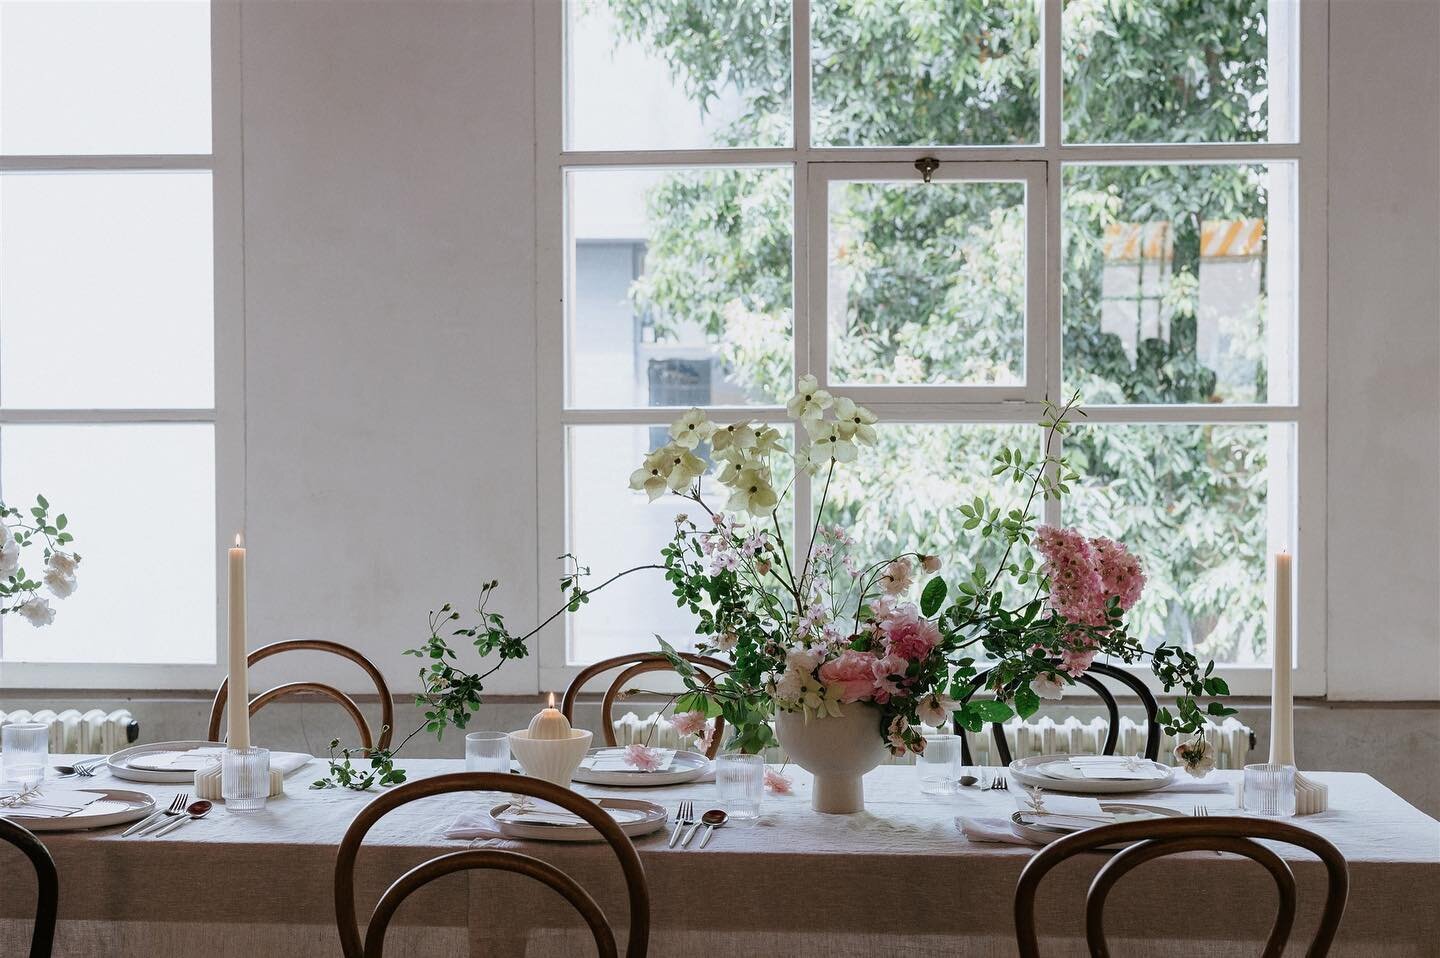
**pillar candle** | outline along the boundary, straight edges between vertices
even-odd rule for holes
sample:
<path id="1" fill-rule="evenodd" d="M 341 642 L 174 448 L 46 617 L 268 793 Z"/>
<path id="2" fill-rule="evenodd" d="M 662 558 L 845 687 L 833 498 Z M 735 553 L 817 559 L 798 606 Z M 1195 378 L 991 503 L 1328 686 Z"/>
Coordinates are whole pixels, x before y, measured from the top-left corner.
<path id="1" fill-rule="evenodd" d="M 1275 555 L 1274 576 L 1274 628 L 1272 646 L 1272 699 L 1270 764 L 1295 764 L 1293 719 L 1294 713 L 1291 684 L 1293 660 L 1292 559 L 1288 552 L 1280 552 Z"/>
<path id="2" fill-rule="evenodd" d="M 246 551 L 241 544 L 241 537 L 237 533 L 234 547 L 229 550 L 229 586 L 228 673 L 227 744 L 233 748 L 250 748 L 250 732 L 248 712 L 247 650 L 246 627 Z"/>

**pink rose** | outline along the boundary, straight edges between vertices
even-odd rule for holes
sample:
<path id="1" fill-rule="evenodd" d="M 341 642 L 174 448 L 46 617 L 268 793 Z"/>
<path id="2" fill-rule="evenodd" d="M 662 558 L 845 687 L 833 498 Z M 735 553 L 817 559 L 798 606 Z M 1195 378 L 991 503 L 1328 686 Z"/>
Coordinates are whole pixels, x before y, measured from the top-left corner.
<path id="1" fill-rule="evenodd" d="M 823 664 L 818 671 L 819 678 L 826 686 L 832 697 L 842 703 L 871 700 L 875 689 L 875 679 L 874 670 L 876 659 L 872 653 L 847 650 L 838 657 Z"/>
<path id="2" fill-rule="evenodd" d="M 897 655 L 909 661 L 924 659 L 940 641 L 939 629 L 933 622 L 921 616 L 915 604 L 907 603 L 896 607 L 891 616 L 880 623 L 881 636 L 888 654 Z"/>
<path id="3" fill-rule="evenodd" d="M 880 585 L 885 592 L 891 595 L 895 595 L 905 591 L 913 584 L 913 569 L 911 561 L 907 558 L 903 557 L 894 560 L 886 568 L 880 580 Z"/>
<path id="4" fill-rule="evenodd" d="M 653 771 L 660 767 L 661 757 L 659 750 L 637 743 L 627 747 L 623 755 L 623 760 L 628 764 L 641 771 Z"/>
<path id="5" fill-rule="evenodd" d="M 704 731 L 707 717 L 703 711 L 695 710 L 674 715 L 668 720 L 679 736 L 688 736 L 697 735 Z"/>
<path id="6" fill-rule="evenodd" d="M 792 783 L 790 778 L 778 771 L 767 766 L 764 772 L 764 786 L 767 790 L 779 795 L 789 795 L 792 790 Z"/>

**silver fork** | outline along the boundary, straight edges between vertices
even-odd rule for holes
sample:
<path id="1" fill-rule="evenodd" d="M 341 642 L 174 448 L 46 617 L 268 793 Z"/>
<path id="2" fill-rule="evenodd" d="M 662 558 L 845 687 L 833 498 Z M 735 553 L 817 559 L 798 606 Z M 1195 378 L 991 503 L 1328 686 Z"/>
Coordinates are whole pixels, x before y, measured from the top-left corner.
<path id="1" fill-rule="evenodd" d="M 997 790 L 1001 791 L 1008 790 L 1008 779 L 1003 771 L 996 776 L 989 786 L 989 790 Z"/>
<path id="2" fill-rule="evenodd" d="M 1210 813 L 1208 807 L 1203 805 L 1197 805 L 1193 807 L 1192 817 L 1208 817 Z"/>
<path id="3" fill-rule="evenodd" d="M 148 819 L 140 825 L 136 826 L 122 834 L 123 838 L 131 834 L 144 834 L 177 815 L 183 814 L 190 801 L 189 793 L 180 793 L 174 797 L 169 807 L 158 814 Z"/>
<path id="4" fill-rule="evenodd" d="M 106 764 L 107 759 L 101 757 L 100 759 L 79 763 L 75 767 L 75 775 L 79 777 L 93 777 L 100 766 Z"/>
<path id="5" fill-rule="evenodd" d="M 694 823 L 693 800 L 686 800 L 681 802 L 677 810 L 675 828 L 669 842 L 669 847 L 673 848 L 684 826 Z"/>

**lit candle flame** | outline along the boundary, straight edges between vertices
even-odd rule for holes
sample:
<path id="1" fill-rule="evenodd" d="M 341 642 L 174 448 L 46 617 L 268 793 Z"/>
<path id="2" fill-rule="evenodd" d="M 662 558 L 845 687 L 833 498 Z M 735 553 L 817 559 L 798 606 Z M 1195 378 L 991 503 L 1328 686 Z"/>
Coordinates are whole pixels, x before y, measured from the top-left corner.
<path id="1" fill-rule="evenodd" d="M 555 695 L 553 691 L 549 693 L 548 703 L 548 707 L 553 709 L 555 706 Z"/>
<path id="2" fill-rule="evenodd" d="M 236 548 L 242 547 L 242 536 L 238 531 L 235 536 L 235 544 L 234 542 Z"/>

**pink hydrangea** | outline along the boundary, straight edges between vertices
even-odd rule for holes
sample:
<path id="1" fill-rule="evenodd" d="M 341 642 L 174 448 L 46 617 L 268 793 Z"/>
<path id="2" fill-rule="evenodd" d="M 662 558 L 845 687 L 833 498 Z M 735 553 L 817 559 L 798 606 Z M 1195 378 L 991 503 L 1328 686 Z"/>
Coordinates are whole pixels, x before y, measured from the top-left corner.
<path id="1" fill-rule="evenodd" d="M 649 772 L 658 769 L 661 763 L 660 750 L 638 743 L 627 746 L 622 759 L 637 770 Z"/>
<path id="2" fill-rule="evenodd" d="M 1141 596 L 1146 580 L 1137 558 L 1131 554 L 1123 544 L 1106 538 L 1097 538 L 1090 541 L 1098 561 L 1098 570 L 1102 580 L 1103 589 L 1107 595 L 1118 598 L 1121 609 L 1127 611 L 1134 606 Z"/>
<path id="3" fill-rule="evenodd" d="M 705 730 L 706 716 L 703 711 L 696 710 L 675 714 L 668 720 L 679 736 L 688 736 L 699 735 Z"/>
<path id="4" fill-rule="evenodd" d="M 1085 673 L 1090 667 L 1097 653 L 1095 649 L 1084 649 L 1068 650 L 1061 652 L 1060 661 L 1060 668 L 1073 677 L 1077 677 Z"/>
<path id="5" fill-rule="evenodd" d="M 818 671 L 819 678 L 826 686 L 832 697 L 840 703 L 871 700 L 875 690 L 874 667 L 877 659 L 872 653 L 848 650 L 837 657 L 823 664 Z"/>
<path id="6" fill-rule="evenodd" d="M 1054 610 L 1073 622 L 1103 628 L 1107 623 L 1107 606 L 1110 599 L 1118 599 L 1122 610 L 1128 610 L 1140 599 L 1145 581 L 1138 561 L 1122 544 L 1103 538 L 1089 540 L 1073 530 L 1042 526 L 1037 530 L 1036 544 L 1044 560 L 1044 571 L 1051 581 L 1049 603 Z"/>
<path id="7" fill-rule="evenodd" d="M 897 655 L 908 661 L 923 660 L 940 641 L 940 633 L 935 623 L 922 616 L 914 604 L 906 603 L 895 607 L 892 613 L 879 624 L 881 636 L 888 655 Z"/>

